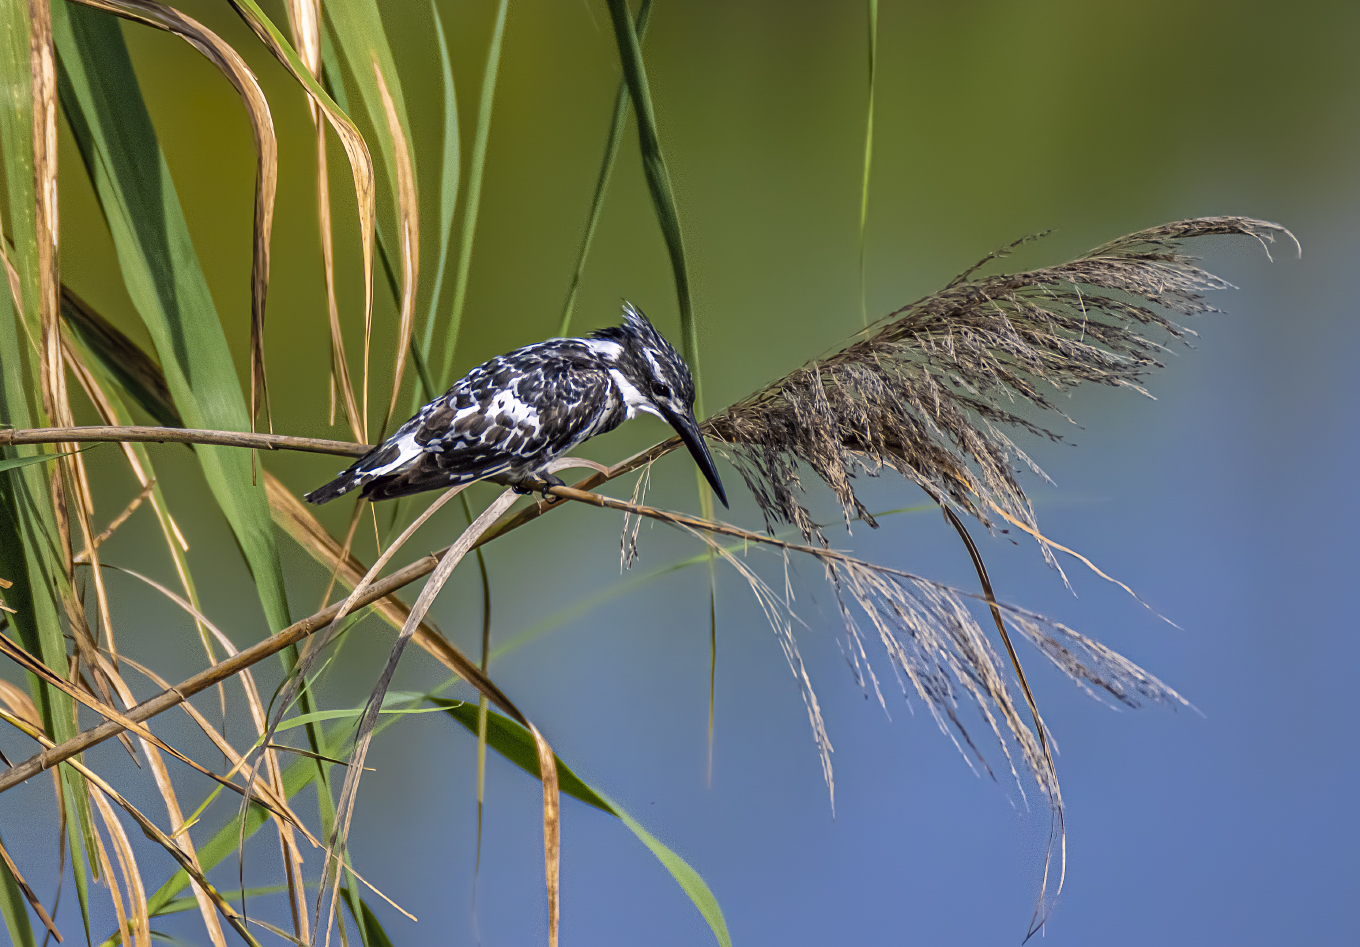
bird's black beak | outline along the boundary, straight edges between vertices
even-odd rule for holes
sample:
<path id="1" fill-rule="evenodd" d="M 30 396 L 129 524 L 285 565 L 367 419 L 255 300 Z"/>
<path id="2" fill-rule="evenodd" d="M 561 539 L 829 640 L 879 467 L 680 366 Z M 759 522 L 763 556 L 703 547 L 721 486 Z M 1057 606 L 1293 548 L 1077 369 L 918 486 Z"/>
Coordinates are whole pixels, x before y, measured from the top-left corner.
<path id="1" fill-rule="evenodd" d="M 688 448 L 700 470 L 724 507 L 729 508 L 723 487 L 710 454 L 697 425 L 692 413 L 687 411 L 684 415 L 677 414 L 664 406 L 658 405 L 667 422 L 672 426 Z"/>

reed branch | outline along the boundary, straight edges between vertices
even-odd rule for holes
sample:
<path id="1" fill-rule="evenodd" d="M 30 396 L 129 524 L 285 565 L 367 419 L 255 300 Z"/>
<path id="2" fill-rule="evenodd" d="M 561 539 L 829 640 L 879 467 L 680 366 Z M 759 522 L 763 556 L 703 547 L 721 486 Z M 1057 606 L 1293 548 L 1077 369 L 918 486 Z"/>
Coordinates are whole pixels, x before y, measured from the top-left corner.
<path id="1" fill-rule="evenodd" d="M 829 559 L 880 568 L 826 548 L 796 544 L 731 525 L 591 493 L 589 487 L 616 477 L 664 452 L 665 443 L 589 477 L 576 487 L 541 484 L 548 496 L 596 507 L 639 515 L 670 524 Z M 127 710 L 122 716 L 127 721 L 141 723 L 329 626 L 345 603 L 336 603 Z M 179 435 L 182 443 L 208 443 L 255 447 L 261 443 L 239 443 L 230 438 L 275 443 L 274 449 L 294 449 L 353 455 L 363 445 L 277 435 L 238 435 L 233 432 L 128 427 L 92 429 L 103 432 L 107 441 L 125 437 L 154 441 L 159 433 Z M 48 748 L 0 774 L 0 793 L 123 732 L 127 728 L 119 720 L 107 720 L 52 748 Z M 350 606 L 355 609 L 369 605 L 432 573 L 449 547 L 422 557 L 368 587 Z M 485 692 L 496 706 L 523 726 L 530 726 L 522 713 L 480 670 L 459 653 L 458 672 Z M 8 438 L 0 443 L 46 443 L 85 440 L 82 433 L 89 428 L 37 429 L 2 432 L 24 438 L 20 442 Z M 539 501 L 480 538 L 476 545 L 482 545 L 556 507 L 560 502 Z"/>
<path id="2" fill-rule="evenodd" d="M 359 457 L 371 450 L 371 446 L 359 443 L 296 436 L 154 426 L 82 426 L 74 427 L 0 430 L 0 446 L 9 445 L 83 442 L 136 442 L 206 444 L 266 450 L 291 450 L 336 455 Z"/>

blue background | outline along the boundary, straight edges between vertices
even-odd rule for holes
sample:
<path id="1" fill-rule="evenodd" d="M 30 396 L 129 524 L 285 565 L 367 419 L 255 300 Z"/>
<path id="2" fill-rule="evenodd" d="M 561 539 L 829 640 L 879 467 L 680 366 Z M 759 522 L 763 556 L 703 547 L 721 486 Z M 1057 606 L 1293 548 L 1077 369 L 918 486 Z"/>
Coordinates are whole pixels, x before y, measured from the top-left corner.
<path id="1" fill-rule="evenodd" d="M 1131 392 L 1080 390 L 1069 404 L 1068 444 L 1021 442 L 1057 484 L 1028 479 L 1042 528 L 1136 589 L 1172 626 L 1070 559 L 1071 594 L 1032 545 L 975 531 L 1000 598 L 1052 616 L 1124 653 L 1183 693 L 1199 710 L 1108 711 L 1029 652 L 1020 652 L 1057 743 L 1068 828 L 1068 881 L 1045 934 L 1047 944 L 1329 944 L 1353 941 L 1360 914 L 1352 686 L 1360 651 L 1354 631 L 1356 271 L 1360 8 L 1341 3 L 883 3 L 867 263 L 868 312 L 876 315 L 930 292 L 986 252 L 1028 232 L 1057 231 L 1013 259 L 1016 269 L 1061 261 L 1133 229 L 1193 215 L 1246 214 L 1290 226 L 1304 250 L 1215 237 L 1189 248 L 1240 288 L 1210 300 L 1228 313 L 1196 318 L 1194 347 L 1173 352 L 1147 400 Z M 835 746 L 835 818 L 795 684 L 744 582 L 721 569 L 712 778 L 708 780 L 708 582 L 702 567 L 670 574 L 565 623 L 493 664 L 492 676 L 544 730 L 561 756 L 688 860 L 715 891 L 737 944 L 1019 943 L 1038 895 L 1049 822 L 1034 789 L 975 775 L 924 711 L 889 693 L 888 716 L 857 687 L 838 649 L 839 617 L 815 565 L 797 568 L 799 640 Z M 858 327 L 858 218 L 866 85 L 864 5 L 662 3 L 645 45 L 653 92 L 693 263 L 709 409 L 729 403 L 836 343 Z M 511 10 L 461 359 L 463 365 L 554 333 L 604 139 L 618 68 L 600 4 L 516 3 Z M 370 756 L 351 849 L 362 872 L 421 918 L 415 927 L 382 905 L 376 911 L 397 943 L 536 944 L 545 933 L 538 784 L 492 755 L 479 881 L 474 891 L 475 741 L 443 719 L 424 715 L 389 730 Z M 246 313 L 252 146 L 231 89 L 172 38 L 126 30 L 222 312 Z M 224 9 L 189 7 L 250 55 L 274 103 L 283 160 L 270 329 L 276 430 L 325 436 L 325 359 L 289 356 L 323 344 L 309 126 L 302 98 Z M 711 943 L 704 921 L 652 857 L 617 820 L 566 799 L 563 820 L 563 944 Z M 618 581 L 618 519 L 572 508 L 489 550 L 497 643 Z M 611 323 L 625 295 L 675 336 L 674 294 L 629 133 L 578 308 L 580 329 Z M 246 575 L 189 459 L 161 448 L 163 477 L 191 542 L 207 611 L 242 644 L 262 633 Z M 136 325 L 69 136 L 62 139 L 63 277 L 130 332 Z M 833 540 L 860 555 L 972 589 L 977 582 L 964 551 L 936 512 L 901 514 Z M 436 56 L 422 6 L 384 8 L 416 126 L 432 259 L 439 111 Z M 177 680 L 202 662 L 183 617 L 111 579 L 124 648 Z M 54 869 L 49 783 L 37 780 L 0 798 L 6 839 L 47 898 Z M 492 6 L 447 4 L 467 140 Z M 374 623 L 326 684 L 333 706 L 363 699 L 392 635 Z M 470 650 L 480 623 L 472 574 L 451 583 L 433 617 Z M 108 548 L 130 566 L 170 575 L 149 521 L 131 521 Z M 693 473 L 678 455 L 659 466 L 653 502 L 694 510 Z M 686 538 L 644 526 L 639 574 L 697 552 Z M 666 433 L 648 419 L 590 445 L 590 456 L 616 460 Z M 299 493 L 330 475 L 335 461 L 297 455 L 267 461 Z M 309 612 L 325 582 L 319 568 L 287 544 L 297 614 Z M 923 503 L 916 489 L 890 476 L 866 486 L 871 510 Z M 413 690 L 443 678 L 430 660 L 410 653 L 396 687 Z M 277 881 L 277 846 L 262 839 L 251 849 L 252 881 Z M 724 467 L 736 523 L 761 524 L 734 471 Z M 356 240 L 341 240 L 342 291 L 355 292 Z M 459 527 L 450 516 L 416 540 L 434 549 Z M 95 759 L 141 786 L 116 746 Z M 190 913 L 158 927 L 203 943 Z M 142 870 L 157 885 L 169 860 L 147 848 Z M 80 927 L 69 889 L 59 919 L 69 937 Z M 245 366 L 245 316 L 231 332 L 239 365 Z M 100 932 L 113 929 L 105 895 L 94 893 Z M 337 175 L 337 228 L 353 227 Z M 182 722 L 165 718 L 165 733 L 193 742 Z M 779 560 L 752 554 L 778 586 Z M 234 863 L 213 876 L 233 885 Z"/>

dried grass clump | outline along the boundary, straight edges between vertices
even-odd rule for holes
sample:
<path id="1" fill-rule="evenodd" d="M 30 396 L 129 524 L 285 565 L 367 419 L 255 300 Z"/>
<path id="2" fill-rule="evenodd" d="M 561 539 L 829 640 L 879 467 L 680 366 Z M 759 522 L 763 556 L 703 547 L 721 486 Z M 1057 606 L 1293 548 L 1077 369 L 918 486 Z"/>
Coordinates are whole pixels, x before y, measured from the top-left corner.
<path id="1" fill-rule="evenodd" d="M 1013 646 L 1009 625 L 1095 698 L 1135 707 L 1143 701 L 1186 706 L 1184 698 L 1142 668 L 1106 647 L 1052 620 L 995 601 L 980 555 L 955 511 L 971 515 L 990 528 L 993 513 L 1035 536 L 1050 562 L 1055 545 L 1041 535 L 1018 475 L 1021 462 L 1043 475 L 1005 431 L 1014 428 L 1058 440 L 1060 436 L 1030 419 L 1036 408 L 1066 417 L 1051 399 L 1085 382 L 1143 390 L 1142 383 L 1168 342 L 1193 334 L 1173 320 L 1212 311 L 1203 294 L 1231 285 L 1198 267 L 1178 246 L 1186 238 L 1223 234 L 1248 235 L 1265 244 L 1290 231 L 1276 224 L 1242 217 L 1218 217 L 1169 223 L 1120 238 L 1066 264 L 1013 274 L 974 277 L 982 266 L 1009 253 L 1020 241 L 986 257 L 940 291 L 883 317 L 830 357 L 809 363 L 709 420 L 704 432 L 725 445 L 764 514 L 768 529 L 785 522 L 799 529 L 834 586 L 846 627 L 848 660 L 862 684 L 884 699 L 864 646 L 862 630 L 876 631 L 905 697 L 915 694 L 968 760 L 993 775 L 959 710 L 971 702 L 1001 747 L 1011 774 L 1024 795 L 1019 769 L 1028 770 L 1053 809 L 1055 845 L 1064 837 L 1061 795 L 1050 737 Z M 886 466 L 917 484 L 943 507 L 972 555 L 985 593 L 980 596 L 833 551 L 803 502 L 802 470 L 808 469 L 834 492 L 846 517 L 878 525 L 854 489 L 857 474 L 878 475 Z M 761 598 L 804 694 L 828 784 L 832 785 L 829 742 L 792 637 L 792 621 L 779 619 Z M 1003 657 L 969 607 L 981 601 L 990 610 L 1007 655 Z M 1047 913 L 1048 864 L 1031 932 L 1041 929 Z"/>
<path id="2" fill-rule="evenodd" d="M 1290 231 L 1276 224 L 1242 217 L 1213 217 L 1169 223 L 1120 238 L 1066 264 L 1025 272 L 974 278 L 980 267 L 1009 253 L 1020 241 L 986 257 L 939 292 L 895 311 L 857 335 L 847 347 L 825 359 L 812 362 L 727 409 L 705 424 L 706 433 L 726 443 L 771 527 L 777 521 L 797 526 L 807 540 L 826 541 L 801 500 L 800 465 L 805 465 L 836 494 L 846 516 L 877 525 L 851 482 L 860 473 L 875 475 L 887 466 L 917 484 L 931 496 L 990 525 L 989 509 L 1034 528 L 1034 513 L 1017 476 L 1020 460 L 1043 475 L 1002 429 L 1017 428 L 1057 440 L 1060 436 L 1016 412 L 1024 402 L 1063 415 L 1050 398 L 1085 382 L 1138 389 L 1166 344 L 1191 333 L 1172 319 L 1214 311 L 1203 299 L 1206 292 L 1231 285 L 1198 267 L 1177 249 L 1183 239 L 1219 234 L 1249 235 L 1264 243 Z"/>

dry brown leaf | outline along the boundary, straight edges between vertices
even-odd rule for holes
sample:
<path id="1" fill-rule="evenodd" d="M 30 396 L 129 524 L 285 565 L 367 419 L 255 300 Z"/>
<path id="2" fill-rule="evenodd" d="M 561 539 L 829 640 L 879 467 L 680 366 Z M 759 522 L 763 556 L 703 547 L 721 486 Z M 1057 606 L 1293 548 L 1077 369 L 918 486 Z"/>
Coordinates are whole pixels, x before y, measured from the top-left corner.
<path id="1" fill-rule="evenodd" d="M 372 64 L 392 140 L 398 191 L 398 220 L 402 274 L 399 332 L 391 396 L 379 437 L 383 437 L 396 408 L 413 331 L 419 261 L 419 208 L 413 159 L 408 141 L 382 71 L 375 57 Z"/>
<path id="2" fill-rule="evenodd" d="M 92 786 L 133 817 L 146 836 L 169 852 L 195 883 L 209 894 L 219 912 L 245 941 L 253 947 L 261 947 L 245 926 L 244 920 L 186 857 L 182 849 L 148 818 L 125 799 L 105 780 L 78 759 L 67 759 L 67 763 L 90 782 Z M 0 711 L 0 717 L 21 729 L 49 750 L 54 749 L 56 744 L 40 730 L 4 711 Z M 111 867 L 96 832 L 97 849 L 113 890 Z M 128 943 L 125 914 L 120 913 L 123 943 Z M 115 902 L 115 908 L 121 912 L 121 903 Z"/>
<path id="3" fill-rule="evenodd" d="M 65 388 L 59 326 L 59 290 L 57 170 L 58 163 L 56 105 L 57 87 L 50 10 L 47 0 L 30 0 L 30 63 L 32 78 L 34 184 L 40 297 L 38 308 L 41 317 L 43 393 L 45 411 L 57 424 L 72 424 Z"/>
<path id="4" fill-rule="evenodd" d="M 331 836 L 327 841 L 328 871 L 318 896 L 316 916 L 319 921 L 332 866 L 336 868 L 330 888 L 331 914 L 327 917 L 334 917 L 341 874 L 338 868 L 351 825 L 364 763 L 383 698 L 405 647 L 455 567 L 483 535 L 516 500 L 519 494 L 508 488 L 480 514 L 445 552 L 424 586 L 391 651 L 360 720 L 345 779 L 337 806 L 337 814 Z M 459 485 L 449 489 L 434 503 L 393 543 L 347 599 L 326 633 L 330 633 L 395 550 L 411 537 L 419 526 L 466 485 Z"/>
<path id="5" fill-rule="evenodd" d="M 334 540 L 305 505 L 273 475 L 265 471 L 265 486 L 274 520 L 317 561 L 323 565 L 345 585 L 353 590 L 367 571 L 361 562 Z M 415 643 L 455 673 L 461 673 L 451 655 L 450 644 L 438 630 L 425 621 L 416 630 Z M 398 630 L 405 624 L 411 608 L 393 594 L 373 604 L 379 615 Z"/>
<path id="6" fill-rule="evenodd" d="M 173 8 L 150 0 L 78 0 L 84 4 L 176 35 L 201 52 L 235 87 L 247 110 L 254 136 L 257 161 L 255 190 L 251 292 L 250 350 L 251 400 L 250 416 L 253 431 L 260 407 L 264 407 L 271 432 L 273 418 L 269 415 L 264 346 L 265 307 L 270 270 L 270 245 L 278 174 L 277 141 L 268 103 L 254 74 L 236 51 L 205 25 Z"/>
<path id="7" fill-rule="evenodd" d="M 323 113 L 341 141 L 350 163 L 358 208 L 363 259 L 365 292 L 364 299 L 365 341 L 364 386 L 361 433 L 360 441 L 367 441 L 367 367 L 369 340 L 371 335 L 373 294 L 373 269 L 375 242 L 376 208 L 374 166 L 367 145 L 353 123 L 321 90 L 316 78 L 300 60 L 296 66 L 278 37 L 247 7 L 233 0 L 233 6 L 270 51 L 302 84 L 310 99 Z"/>
<path id="8" fill-rule="evenodd" d="M 314 128 L 317 171 L 317 201 L 331 346 L 330 394 L 328 423 L 335 424 L 336 389 L 338 385 L 343 408 L 354 438 L 359 441 L 366 440 L 363 422 L 360 417 L 346 359 L 343 335 L 339 320 L 334 270 L 334 255 L 326 145 L 325 124 L 315 100 L 309 98 L 308 102 Z M 320 9 L 319 0 L 288 0 L 287 12 L 295 47 L 304 66 L 314 79 L 321 80 Z"/>
<path id="9" fill-rule="evenodd" d="M 106 883 L 115 912 L 119 934 L 119 943 L 125 945 L 133 943 L 126 907 L 120 890 L 102 837 L 92 824 L 90 833 L 94 840 L 97 863 L 101 874 Z M 90 799 L 100 799 L 102 795 L 90 786 Z M 75 766 L 78 771 L 82 768 Z"/>
<path id="10" fill-rule="evenodd" d="M 170 826 L 170 837 L 180 837 L 180 845 L 188 859 L 201 870 L 191 836 L 187 832 L 181 833 L 184 822 L 184 816 L 168 771 L 157 747 L 143 738 L 141 745 L 157 787 L 165 804 Z M 211 899 L 207 893 L 194 884 L 192 889 L 209 937 L 215 947 L 225 947 L 226 943 L 219 919 Z M 115 677 L 119 698 L 125 709 L 135 706 L 136 701 L 126 684 L 121 678 Z M 142 904 L 145 911 L 144 891 Z"/>
<path id="11" fill-rule="evenodd" d="M 92 785 L 89 795 L 99 811 L 114 847 L 132 915 L 128 922 L 132 935 L 131 947 L 150 947 L 149 918 L 146 893 L 132 847 L 124 829 L 104 794 Z M 116 891 L 111 872 L 108 876 L 110 891 Z M 130 943 L 125 939 L 124 944 Z"/>
<path id="12" fill-rule="evenodd" d="M 560 800 L 556 759 L 554 752 L 537 728 L 531 725 L 529 729 L 534 737 L 542 782 L 545 867 L 545 874 L 548 904 L 549 947 L 557 947 L 560 917 L 560 855 L 561 851 Z"/>
<path id="13" fill-rule="evenodd" d="M 63 941 L 62 936 L 44 907 L 20 872 L 19 868 L 0 841 L 0 857 L 31 907 L 39 917 L 44 926 L 59 943 Z"/>

